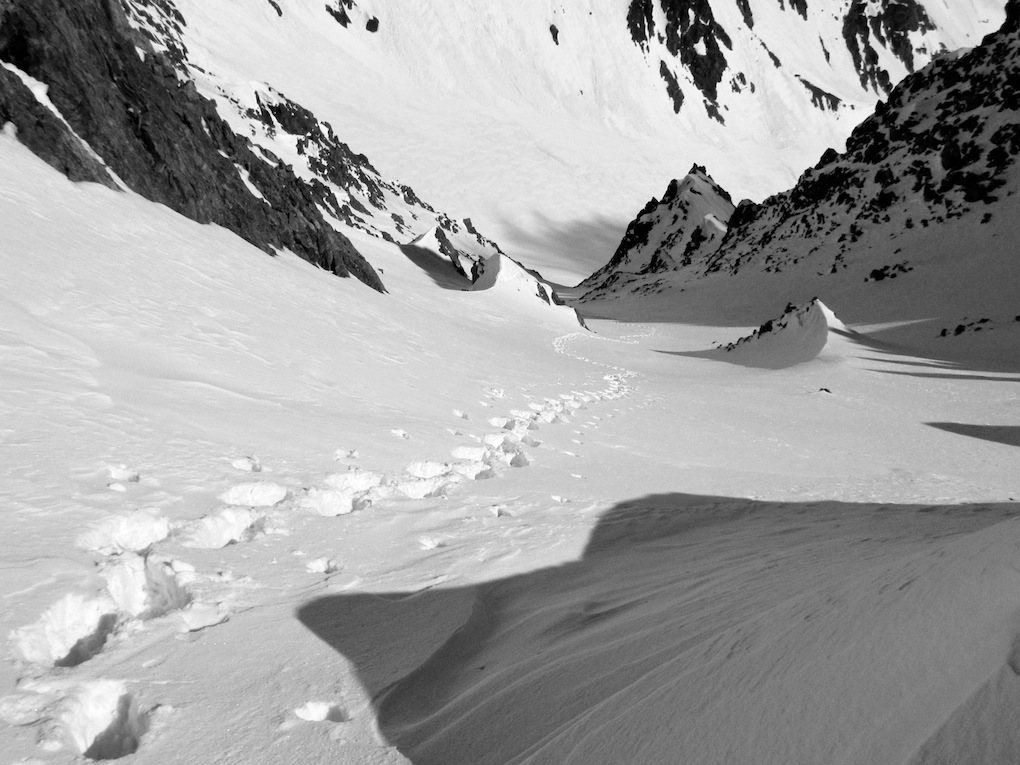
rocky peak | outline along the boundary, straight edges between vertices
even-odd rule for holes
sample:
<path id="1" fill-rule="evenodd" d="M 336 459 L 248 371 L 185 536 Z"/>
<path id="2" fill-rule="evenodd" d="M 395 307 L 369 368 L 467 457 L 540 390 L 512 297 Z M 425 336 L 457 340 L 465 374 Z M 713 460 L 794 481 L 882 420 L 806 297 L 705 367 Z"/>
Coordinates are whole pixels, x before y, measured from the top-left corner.
<path id="1" fill-rule="evenodd" d="M 700 261 L 704 253 L 713 251 L 721 240 L 734 209 L 730 195 L 711 179 L 704 167 L 695 164 L 682 180 L 672 179 L 661 199 L 652 199 L 629 225 L 619 246 L 608 263 L 581 284 L 587 290 L 586 299 L 620 288 L 640 277 L 679 269 Z"/>

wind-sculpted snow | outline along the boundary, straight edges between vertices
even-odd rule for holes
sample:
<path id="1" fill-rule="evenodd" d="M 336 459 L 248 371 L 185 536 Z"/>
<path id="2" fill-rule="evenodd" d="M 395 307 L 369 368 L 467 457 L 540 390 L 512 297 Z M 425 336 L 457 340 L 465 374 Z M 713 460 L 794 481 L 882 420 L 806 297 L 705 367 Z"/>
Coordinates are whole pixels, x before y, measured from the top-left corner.
<path id="1" fill-rule="evenodd" d="M 788 305 L 783 314 L 764 323 L 751 334 L 721 347 L 722 354 L 717 357 L 730 362 L 747 366 L 773 369 L 784 368 L 810 361 L 818 357 L 827 344 L 832 330 L 847 333 L 847 329 L 821 301 L 815 299 L 802 306 Z"/>

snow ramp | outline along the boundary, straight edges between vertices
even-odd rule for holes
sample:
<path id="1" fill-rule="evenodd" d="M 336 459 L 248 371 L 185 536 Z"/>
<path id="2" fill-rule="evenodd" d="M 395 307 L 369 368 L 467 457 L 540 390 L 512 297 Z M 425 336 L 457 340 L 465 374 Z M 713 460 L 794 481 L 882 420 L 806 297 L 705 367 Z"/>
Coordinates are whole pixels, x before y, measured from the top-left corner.
<path id="1" fill-rule="evenodd" d="M 718 349 L 711 357 L 745 366 L 770 369 L 780 369 L 811 361 L 822 356 L 831 358 L 843 355 L 840 344 L 853 334 L 821 300 L 815 298 L 804 305 L 788 304 L 782 315 L 766 322 L 752 333 Z"/>

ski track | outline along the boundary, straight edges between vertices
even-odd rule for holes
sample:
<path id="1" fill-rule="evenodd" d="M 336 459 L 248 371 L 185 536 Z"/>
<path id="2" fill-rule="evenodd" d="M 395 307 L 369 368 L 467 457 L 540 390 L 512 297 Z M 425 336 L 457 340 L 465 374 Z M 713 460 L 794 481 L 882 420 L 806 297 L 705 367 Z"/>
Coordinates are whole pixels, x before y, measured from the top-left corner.
<path id="1" fill-rule="evenodd" d="M 79 535 L 76 546 L 92 554 L 106 588 L 90 595 L 68 592 L 34 621 L 8 633 L 9 643 L 23 670 L 16 694 L 0 699 L 0 720 L 15 725 L 38 725 L 42 731 L 39 746 L 45 752 L 60 751 L 69 740 L 87 760 L 117 759 L 137 752 L 155 719 L 169 713 L 157 704 L 143 708 L 126 681 L 88 674 L 83 668 L 104 651 L 129 648 L 148 624 L 163 627 L 157 639 L 212 628 L 226 621 L 239 592 L 259 587 L 248 579 L 238 581 L 225 571 L 203 572 L 158 550 L 171 543 L 187 549 L 214 550 L 243 545 L 262 535 L 286 532 L 288 517 L 296 513 L 330 518 L 410 500 L 446 497 L 473 481 L 497 478 L 508 470 L 533 465 L 542 427 L 568 423 L 589 405 L 632 397 L 636 372 L 571 352 L 574 339 L 634 343 L 651 332 L 615 339 L 575 331 L 553 340 L 555 352 L 603 369 L 602 388 L 575 390 L 539 399 L 523 388 L 529 407 L 484 418 L 492 430 L 479 438 L 448 427 L 449 433 L 472 440 L 454 447 L 448 455 L 409 463 L 401 473 L 390 474 L 351 464 L 360 457 L 358 449 L 338 448 L 332 457 L 348 469 L 328 475 L 319 486 L 298 489 L 267 480 L 246 480 L 226 487 L 217 495 L 222 507 L 194 521 L 175 522 L 150 510 L 108 516 Z M 297 723 L 347 722 L 352 717 L 341 702 L 312 700 L 292 711 Z M 140 481 L 137 470 L 123 464 L 107 466 L 110 490 L 124 492 L 124 484 Z M 306 573 L 326 578 L 342 568 L 333 558 L 325 557 L 304 562 Z M 231 458 L 230 465 L 253 478 L 265 471 L 257 455 Z M 505 388 L 489 385 L 480 404 L 490 413 L 507 395 Z M 448 540 L 438 536 L 421 536 L 418 544 L 423 552 L 445 546 Z M 495 517 L 513 517 L 512 500 L 488 507 Z M 441 576 L 422 585 L 427 589 L 455 577 Z M 393 428 L 391 434 L 403 440 L 412 437 L 404 429 Z M 591 414 L 584 427 L 597 428 L 601 417 Z M 451 412 L 459 422 L 471 419 L 462 409 Z M 550 495 L 557 506 L 571 502 L 568 497 Z M 578 458 L 578 453 L 561 450 L 562 454 Z"/>

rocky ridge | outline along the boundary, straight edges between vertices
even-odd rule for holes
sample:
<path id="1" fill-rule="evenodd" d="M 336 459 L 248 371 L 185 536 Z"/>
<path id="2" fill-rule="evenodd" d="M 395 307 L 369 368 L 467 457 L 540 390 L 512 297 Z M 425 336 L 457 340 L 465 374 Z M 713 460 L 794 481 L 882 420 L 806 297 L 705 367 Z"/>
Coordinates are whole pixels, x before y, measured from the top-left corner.
<path id="1" fill-rule="evenodd" d="M 988 36 L 982 45 L 957 58 L 941 58 L 902 82 L 851 135 L 844 153 L 826 152 L 816 166 L 805 171 L 793 189 L 765 200 L 760 206 L 746 203 L 737 211 L 731 232 L 703 264 L 704 272 L 726 271 L 734 273 L 751 264 L 773 273 L 805 259 L 828 274 L 849 268 L 847 260 L 865 229 L 927 227 L 970 215 L 991 216 L 994 207 L 1016 191 L 1005 188 L 1020 149 L 1020 41 L 1016 29 L 1017 3 L 1010 3 L 1010 17 L 999 33 Z M 804 252 L 804 242 L 812 245 Z"/>

